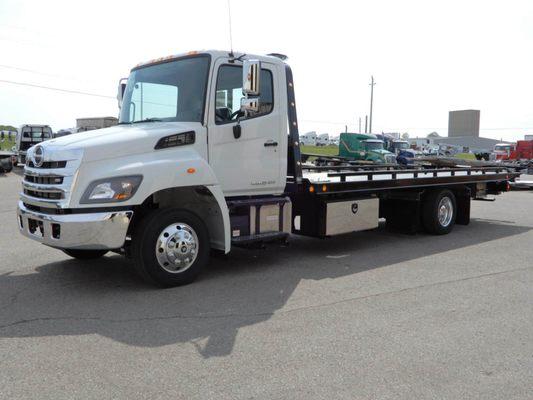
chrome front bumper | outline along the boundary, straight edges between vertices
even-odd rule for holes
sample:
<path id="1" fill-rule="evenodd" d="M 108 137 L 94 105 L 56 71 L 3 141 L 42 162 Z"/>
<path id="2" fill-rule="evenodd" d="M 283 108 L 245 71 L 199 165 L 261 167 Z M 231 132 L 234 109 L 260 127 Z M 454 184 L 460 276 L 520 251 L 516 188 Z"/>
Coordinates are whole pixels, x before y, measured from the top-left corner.
<path id="1" fill-rule="evenodd" d="M 46 214 L 29 210 L 24 206 L 23 202 L 19 201 L 17 212 L 20 232 L 27 237 L 52 247 L 64 249 L 118 249 L 122 247 L 125 241 L 127 231 L 133 212 L 128 210 L 124 211 L 110 211 L 95 213 L 82 213 L 58 215 Z"/>

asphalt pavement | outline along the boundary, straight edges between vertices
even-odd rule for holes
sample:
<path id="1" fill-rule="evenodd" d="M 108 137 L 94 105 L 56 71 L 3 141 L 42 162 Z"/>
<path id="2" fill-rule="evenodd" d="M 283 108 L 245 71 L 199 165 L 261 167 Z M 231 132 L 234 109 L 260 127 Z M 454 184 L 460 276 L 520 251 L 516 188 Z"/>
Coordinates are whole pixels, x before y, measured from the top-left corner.
<path id="1" fill-rule="evenodd" d="M 14 214 L 20 185 L 20 170 L 0 176 L 0 398 L 7 399 L 329 399 L 533 399 L 533 191 L 517 191 L 498 196 L 495 202 L 473 202 L 471 225 L 457 226 L 449 236 L 412 235 L 389 231 L 383 226 L 373 231 L 355 233 L 325 240 L 295 237 L 289 247 L 272 246 L 264 250 L 238 250 L 225 257 L 214 259 L 198 281 L 189 286 L 162 290 L 147 285 L 133 273 L 130 262 L 113 253 L 97 261 L 80 262 L 19 235 Z"/>

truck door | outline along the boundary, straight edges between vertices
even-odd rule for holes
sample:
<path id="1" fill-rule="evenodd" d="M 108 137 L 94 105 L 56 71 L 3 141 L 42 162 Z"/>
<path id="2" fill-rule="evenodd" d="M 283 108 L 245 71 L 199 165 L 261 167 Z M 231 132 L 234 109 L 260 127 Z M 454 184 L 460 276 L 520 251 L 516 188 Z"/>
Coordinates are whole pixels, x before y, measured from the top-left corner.
<path id="1" fill-rule="evenodd" d="M 277 66 L 263 61 L 261 66 L 259 111 L 253 115 L 240 118 L 241 136 L 236 138 L 233 129 L 237 122 L 242 94 L 242 63 L 238 62 L 230 64 L 227 59 L 219 59 L 215 64 L 210 99 L 208 121 L 208 138 L 209 162 L 219 181 L 226 196 L 270 194 L 278 194 L 284 191 L 286 176 L 287 128 L 286 115 L 286 105 L 277 100 L 285 97 L 279 95 Z"/>

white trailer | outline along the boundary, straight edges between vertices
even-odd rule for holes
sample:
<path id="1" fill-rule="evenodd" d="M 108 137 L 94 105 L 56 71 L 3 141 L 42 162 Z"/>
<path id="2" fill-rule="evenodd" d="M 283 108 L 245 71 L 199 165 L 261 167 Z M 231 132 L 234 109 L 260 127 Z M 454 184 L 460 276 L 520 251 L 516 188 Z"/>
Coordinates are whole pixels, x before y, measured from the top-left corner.
<path id="1" fill-rule="evenodd" d="M 313 132 L 309 132 L 300 136 L 300 143 L 303 145 L 312 146 L 316 146 L 317 142 L 317 136 L 316 132 L 312 131 Z"/>
<path id="2" fill-rule="evenodd" d="M 316 145 L 319 146 L 326 146 L 330 144 L 329 134 L 325 133 L 324 133 L 317 136 Z"/>

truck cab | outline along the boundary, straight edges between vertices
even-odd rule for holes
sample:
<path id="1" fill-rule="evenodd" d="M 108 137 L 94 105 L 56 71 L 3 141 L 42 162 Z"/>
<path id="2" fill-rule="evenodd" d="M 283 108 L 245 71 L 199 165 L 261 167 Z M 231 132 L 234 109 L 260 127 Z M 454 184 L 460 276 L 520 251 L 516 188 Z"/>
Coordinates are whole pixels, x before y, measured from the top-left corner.
<path id="1" fill-rule="evenodd" d="M 384 142 L 376 137 L 376 135 L 356 133 L 341 133 L 339 140 L 339 156 L 353 160 L 359 160 L 370 161 L 378 163 L 395 163 L 396 159 L 395 155 L 389 151 L 384 149 Z"/>
<path id="2" fill-rule="evenodd" d="M 279 196 L 285 191 L 287 172 L 287 81 L 286 64 L 278 56 L 248 56 L 219 51 L 194 52 L 141 63 L 132 69 L 126 84 L 119 85 L 120 118 L 117 126 L 60 137 L 44 142 L 48 131 L 29 126 L 21 128 L 22 137 L 37 139 L 28 153 L 30 165 L 26 166 L 19 208 L 19 221 L 22 233 L 47 245 L 61 249 L 75 257 L 99 256 L 109 250 L 124 248 L 126 238 L 141 226 L 142 217 L 154 209 L 169 207 L 193 210 L 181 218 L 180 232 L 173 230 L 172 237 L 182 244 L 183 253 L 171 253 L 164 263 L 180 259 L 182 266 L 191 264 L 199 257 L 206 257 L 191 241 L 193 237 L 208 236 L 210 248 L 223 252 L 230 251 L 232 238 L 243 235 L 235 230 L 230 232 L 229 205 L 250 197 Z M 270 213 L 279 213 L 286 197 L 282 197 L 270 207 Z M 273 219 L 272 215 L 263 217 L 265 227 Z M 291 230 L 285 224 L 280 230 Z"/>
<path id="3" fill-rule="evenodd" d="M 47 125 L 33 125 L 27 124 L 21 126 L 17 132 L 16 145 L 17 163 L 22 164 L 26 164 L 26 155 L 29 148 L 44 141 L 52 138 L 52 129 Z"/>
<path id="4" fill-rule="evenodd" d="M 494 146 L 493 157 L 496 160 L 509 160 L 511 155 L 511 153 L 515 151 L 516 145 L 512 143 L 498 143 Z"/>
<path id="5" fill-rule="evenodd" d="M 393 153 L 398 154 L 403 151 L 411 149 L 408 141 L 402 140 L 394 140 L 393 139 L 392 144 L 390 149 L 387 149 Z"/>

